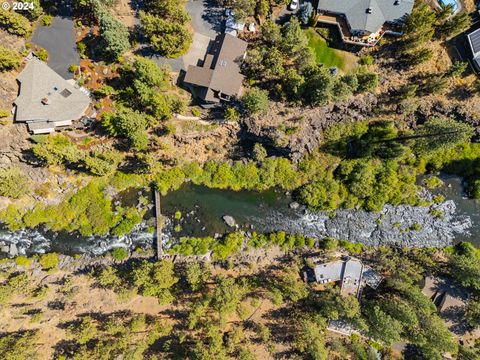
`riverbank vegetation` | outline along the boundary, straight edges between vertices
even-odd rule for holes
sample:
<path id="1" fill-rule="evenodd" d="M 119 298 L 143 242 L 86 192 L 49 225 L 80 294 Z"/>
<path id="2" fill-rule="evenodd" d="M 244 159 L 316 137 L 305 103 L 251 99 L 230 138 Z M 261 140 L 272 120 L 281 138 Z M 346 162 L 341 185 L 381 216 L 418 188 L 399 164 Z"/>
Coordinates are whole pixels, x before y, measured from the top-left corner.
<path id="1" fill-rule="evenodd" d="M 429 249 L 355 248 L 354 244 L 339 243 L 332 239 L 314 239 L 318 246 L 313 252 L 304 247 L 278 255 L 257 254 L 250 258 L 245 252 L 234 253 L 217 262 L 202 261 L 190 262 L 164 260 L 156 261 L 137 255 L 128 260 L 94 259 L 89 263 L 82 259 L 58 259 L 53 267 L 40 265 L 43 270 L 30 271 L 38 266 L 40 259 L 35 258 L 16 262 L 3 260 L 4 275 L 0 287 L 0 302 L 7 311 L 0 323 L 6 330 L 0 340 L 0 354 L 1 358 L 24 359 L 57 358 L 74 359 L 78 356 L 111 359 L 126 357 L 133 359 L 159 358 L 224 359 L 270 359 L 288 353 L 290 358 L 323 359 L 346 357 L 401 359 L 415 354 L 421 359 L 440 359 L 447 352 L 459 360 L 472 359 L 479 355 L 480 348 L 466 331 L 461 346 L 453 332 L 456 324 L 447 324 L 430 299 L 422 291 L 422 278 L 427 275 L 440 279 L 454 279 L 463 291 L 470 290 L 471 300 L 461 311 L 467 311 L 470 325 L 465 328 L 470 332 L 478 326 L 478 298 L 478 288 L 464 281 L 465 275 L 479 270 L 479 262 L 474 263 L 467 260 L 479 256 L 478 250 L 465 243 L 443 249 Z M 302 271 L 310 271 L 316 263 L 338 259 L 339 254 L 354 254 L 384 279 L 376 289 L 365 288 L 360 297 L 342 295 L 335 284 L 321 285 L 302 281 Z M 352 335 L 340 335 L 329 330 L 331 322 L 338 320 L 354 328 Z M 405 344 L 403 352 L 398 350 L 398 344 Z M 270 238 L 269 233 L 256 236 Z M 108 303 L 108 310 L 101 310 Z"/>
<path id="2" fill-rule="evenodd" d="M 41 203 L 35 203 L 32 207 L 10 205 L 0 212 L 0 217 L 10 230 L 17 230 L 24 227 L 33 228 L 41 225 L 49 230 L 56 231 L 79 232 L 82 236 L 99 235 L 104 235 L 110 232 L 118 236 L 131 232 L 142 220 L 145 210 L 138 210 L 134 207 L 123 207 L 119 205 L 114 205 L 111 197 L 105 194 L 106 182 L 101 179 L 92 181 L 77 191 L 69 194 L 58 204 L 52 205 Z"/>
<path id="3" fill-rule="evenodd" d="M 143 187 L 153 182 L 162 195 L 177 189 L 187 180 L 195 184 L 221 189 L 260 191 L 275 188 L 291 191 L 298 200 L 313 209 L 330 210 L 341 208 L 362 208 L 372 211 L 379 211 L 387 203 L 394 204 L 429 205 L 419 194 L 420 186 L 417 182 L 417 175 L 445 171 L 463 176 L 468 182 L 471 196 L 478 197 L 480 192 L 480 175 L 477 164 L 480 157 L 480 145 L 468 142 L 471 135 L 471 127 L 448 119 L 431 119 L 414 131 L 399 129 L 390 121 L 362 122 L 330 128 L 325 134 L 324 144 L 316 153 L 304 157 L 297 165 L 284 158 L 261 156 L 258 145 L 255 158 L 247 162 L 230 162 L 208 161 L 203 165 L 196 162 L 180 163 L 172 167 L 162 166 L 146 154 L 137 153 L 137 160 L 142 166 L 128 173 L 119 170 L 125 160 L 121 153 L 113 150 L 101 150 L 93 143 L 86 149 L 83 143 L 75 143 L 65 136 L 60 134 L 35 137 L 37 143 L 33 148 L 33 153 L 48 165 L 55 166 L 60 165 L 75 171 L 88 173 L 97 177 L 91 184 L 100 198 L 109 184 L 118 192 L 130 187 Z M 133 210 L 116 213 L 108 199 L 97 202 L 97 210 L 87 208 L 94 218 L 91 226 L 84 226 L 89 220 L 75 210 L 73 221 L 69 218 L 53 216 L 51 220 L 45 219 L 51 207 L 36 204 L 32 212 L 26 204 L 12 205 L 0 213 L 3 220 L 14 230 L 24 226 L 31 227 L 43 224 L 55 230 L 80 230 L 86 234 L 104 234 L 113 228 L 116 234 L 124 233 L 141 219 L 141 214 L 134 214 Z M 25 194 L 16 186 L 13 175 L 5 173 L 2 191 L 16 191 L 16 196 L 20 197 Z M 79 200 L 89 192 L 82 187 L 74 197 Z M 70 204 L 73 195 L 68 195 L 61 203 Z M 121 123 L 112 122 L 112 126 L 120 130 Z M 144 141 L 136 143 L 132 140 L 131 144 L 145 145 Z M 59 207 L 54 212 L 61 212 L 63 208 Z M 24 221 L 15 221 L 16 216 Z M 130 131 L 135 127 L 127 126 Z"/>

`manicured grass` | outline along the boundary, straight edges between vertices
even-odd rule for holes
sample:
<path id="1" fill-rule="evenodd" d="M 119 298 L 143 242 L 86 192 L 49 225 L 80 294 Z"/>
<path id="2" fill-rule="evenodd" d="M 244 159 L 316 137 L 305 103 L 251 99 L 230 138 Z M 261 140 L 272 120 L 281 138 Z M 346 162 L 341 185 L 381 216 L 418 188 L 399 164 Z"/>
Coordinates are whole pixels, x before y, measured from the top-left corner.
<path id="1" fill-rule="evenodd" d="M 323 64 L 328 67 L 332 67 L 334 66 L 338 68 L 342 71 L 347 72 L 351 70 L 356 66 L 357 62 L 357 57 L 350 53 L 345 51 L 339 50 L 329 47 L 325 39 L 316 32 L 312 27 L 308 29 L 304 30 L 309 40 L 308 45 L 310 47 L 313 49 L 316 57 L 316 61 Z"/>

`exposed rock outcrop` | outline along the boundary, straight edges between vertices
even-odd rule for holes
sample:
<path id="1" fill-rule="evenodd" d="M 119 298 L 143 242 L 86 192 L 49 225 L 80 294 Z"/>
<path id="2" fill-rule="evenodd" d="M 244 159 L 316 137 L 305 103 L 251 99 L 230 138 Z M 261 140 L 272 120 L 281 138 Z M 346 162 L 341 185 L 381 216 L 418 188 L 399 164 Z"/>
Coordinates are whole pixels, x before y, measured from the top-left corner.
<path id="1" fill-rule="evenodd" d="M 329 126 L 340 123 L 354 122 L 364 120 L 371 115 L 378 101 L 377 97 L 373 94 L 368 93 L 364 95 L 355 97 L 345 101 L 314 109 L 297 108 L 292 110 L 288 108 L 288 115 L 285 110 L 272 109 L 269 113 L 260 119 L 252 118 L 245 119 L 242 124 L 241 137 L 246 140 L 262 143 L 269 150 L 283 156 L 287 156 L 296 161 L 306 152 L 311 152 L 318 148 L 322 139 L 322 133 Z M 296 130 L 293 135 L 285 136 L 285 132 L 271 119 L 279 119 Z"/>

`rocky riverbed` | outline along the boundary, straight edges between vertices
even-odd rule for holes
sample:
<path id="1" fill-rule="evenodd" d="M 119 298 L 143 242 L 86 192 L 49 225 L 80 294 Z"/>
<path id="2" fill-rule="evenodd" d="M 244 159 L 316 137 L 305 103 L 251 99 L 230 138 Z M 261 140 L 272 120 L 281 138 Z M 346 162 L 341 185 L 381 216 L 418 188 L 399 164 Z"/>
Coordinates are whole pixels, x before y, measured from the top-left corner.
<path id="1" fill-rule="evenodd" d="M 315 213 L 307 211 L 297 219 L 291 219 L 278 216 L 274 216 L 265 219 L 265 224 L 281 222 L 284 229 L 293 232 L 321 238 L 328 237 L 362 243 L 373 246 L 388 245 L 407 247 L 443 247 L 453 243 L 457 235 L 467 233 L 472 224 L 469 217 L 456 215 L 456 207 L 454 201 L 448 201 L 431 207 L 416 207 L 403 205 L 397 206 L 388 205 L 379 213 L 371 213 L 363 211 L 341 210 L 332 216 L 324 212 Z M 443 215 L 433 215 L 432 213 L 441 214 Z"/>

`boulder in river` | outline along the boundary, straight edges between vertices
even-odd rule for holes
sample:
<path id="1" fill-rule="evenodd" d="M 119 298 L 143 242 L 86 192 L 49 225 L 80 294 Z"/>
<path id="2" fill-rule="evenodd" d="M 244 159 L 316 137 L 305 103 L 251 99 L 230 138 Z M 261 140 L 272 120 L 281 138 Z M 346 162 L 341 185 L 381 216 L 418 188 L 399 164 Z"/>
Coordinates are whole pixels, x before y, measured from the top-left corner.
<path id="1" fill-rule="evenodd" d="M 222 218 L 226 224 L 230 227 L 235 227 L 236 223 L 235 219 L 231 216 L 229 215 L 224 215 Z"/>
<path id="2" fill-rule="evenodd" d="M 298 202 L 294 201 L 293 203 L 292 201 L 289 205 L 290 208 L 295 210 L 299 208 L 300 206 L 300 204 Z"/>
<path id="3" fill-rule="evenodd" d="M 11 245 L 10 243 L 9 256 L 14 257 L 18 256 L 18 250 L 16 244 L 12 243 Z"/>

